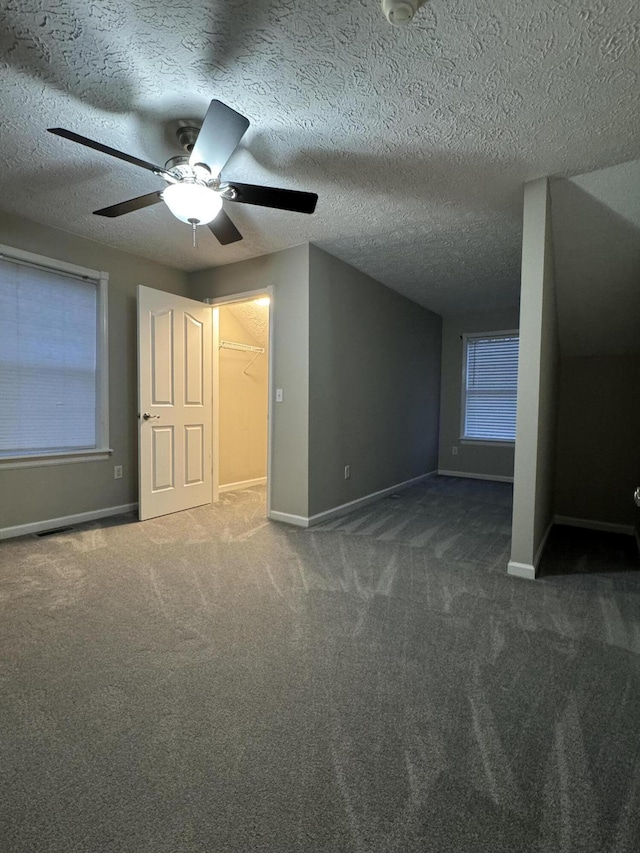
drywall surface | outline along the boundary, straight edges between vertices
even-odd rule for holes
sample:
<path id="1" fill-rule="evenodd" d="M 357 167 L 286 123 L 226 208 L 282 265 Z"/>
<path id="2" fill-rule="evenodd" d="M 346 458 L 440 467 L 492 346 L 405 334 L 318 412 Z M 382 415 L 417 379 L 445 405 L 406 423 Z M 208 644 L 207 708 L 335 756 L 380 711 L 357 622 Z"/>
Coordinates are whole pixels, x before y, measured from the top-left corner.
<path id="1" fill-rule="evenodd" d="M 538 416 L 538 427 L 534 529 L 534 563 L 539 557 L 538 552 L 553 520 L 554 512 L 554 486 L 556 455 L 559 388 L 559 350 L 554 269 L 554 254 L 551 221 L 550 195 L 547 187 L 547 198 L 543 279 Z"/>
<path id="2" fill-rule="evenodd" d="M 441 318 L 318 248 L 310 246 L 309 303 L 309 514 L 313 515 L 431 471 L 437 468 L 441 346 Z M 350 465 L 350 479 L 344 479 L 344 465 Z"/>
<path id="3" fill-rule="evenodd" d="M 558 387 L 558 334 L 556 312 L 550 198 L 547 178 L 525 184 L 524 203 L 522 272 L 520 316 L 520 349 L 518 381 L 517 423 L 514 474 L 514 498 L 510 571 L 513 563 L 526 567 L 532 576 L 547 531 L 553 520 L 553 489 Z"/>
<path id="4" fill-rule="evenodd" d="M 219 351 L 219 484 L 222 486 L 266 477 L 267 471 L 268 345 L 266 340 L 259 340 L 251 331 L 252 326 L 242 320 L 254 313 L 258 319 L 268 316 L 269 307 L 245 303 L 241 314 L 236 312 L 235 306 L 219 306 L 219 339 L 265 349 L 264 353 L 258 354 L 221 347 Z"/>
<path id="5" fill-rule="evenodd" d="M 559 335 L 561 354 L 567 357 L 628 354 L 638 351 L 640 313 L 640 159 L 568 179 L 556 179 L 551 182 Z"/>
<path id="6" fill-rule="evenodd" d="M 519 311 L 515 309 L 461 315 L 444 318 L 442 334 L 442 368 L 440 410 L 440 439 L 438 468 L 442 470 L 472 473 L 489 477 L 513 477 L 514 465 L 514 447 L 483 444 L 461 443 L 462 374 L 463 364 L 463 333 L 485 333 L 516 330 L 519 324 Z M 452 453 L 452 447 L 457 447 L 457 456 Z"/>
<path id="7" fill-rule="evenodd" d="M 621 356 L 562 357 L 560 365 L 560 394 L 558 428 L 558 447 L 555 484 L 556 488 L 555 511 L 558 515 L 580 519 L 632 525 L 638 522 L 640 513 L 633 500 L 633 491 L 640 483 L 640 353 Z"/>
<path id="8" fill-rule="evenodd" d="M 558 447 L 555 482 L 557 514 L 564 517 L 633 525 L 640 515 L 630 496 L 640 481 L 640 443 L 638 439 L 640 384 L 640 159 L 574 177 L 551 181 L 561 372 Z"/>
<path id="9" fill-rule="evenodd" d="M 137 284 L 188 296 L 187 274 L 49 226 L 43 225 L 0 212 L 0 243 L 78 265 L 108 272 L 109 382 L 110 444 L 114 452 L 109 460 L 0 471 L 0 528 L 9 527 L 137 502 L 137 395 L 136 288 Z M 123 465 L 124 475 L 122 480 L 113 480 L 113 465 Z M 46 417 L 46 413 L 37 411 L 37 401 L 34 401 L 34 416 Z"/>
<path id="10" fill-rule="evenodd" d="M 197 300 L 274 287 L 272 331 L 274 386 L 283 389 L 284 401 L 273 405 L 273 439 L 271 467 L 271 510 L 306 518 L 308 514 L 308 461 L 309 377 L 309 246 L 304 245 L 269 255 L 192 274 L 190 295 Z"/>

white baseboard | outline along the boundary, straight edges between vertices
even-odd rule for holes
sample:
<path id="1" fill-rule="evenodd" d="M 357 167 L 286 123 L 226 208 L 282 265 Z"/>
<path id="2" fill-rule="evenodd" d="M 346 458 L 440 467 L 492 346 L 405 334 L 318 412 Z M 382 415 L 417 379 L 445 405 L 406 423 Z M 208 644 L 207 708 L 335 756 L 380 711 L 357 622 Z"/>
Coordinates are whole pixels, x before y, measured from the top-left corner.
<path id="1" fill-rule="evenodd" d="M 490 481 L 505 482 L 513 483 L 514 479 L 513 476 L 494 475 L 486 474 L 481 474 L 469 472 L 465 472 L 439 469 L 437 472 L 438 475 L 465 478 L 477 479 Z"/>
<path id="2" fill-rule="evenodd" d="M 107 517 L 130 513 L 138 508 L 137 502 L 77 514 L 4 528 L 0 529 L 0 540 L 36 533 L 48 530 L 96 520 Z"/>
<path id="3" fill-rule="evenodd" d="M 536 575 L 536 571 L 533 565 L 510 560 L 508 564 L 507 573 L 512 576 L 518 577 L 531 580 L 535 580 Z"/>
<path id="4" fill-rule="evenodd" d="M 555 524 L 582 528 L 605 532 L 617 533 L 627 535 L 634 535 L 636 531 L 634 525 L 630 524 L 621 524 L 588 519 L 581 519 L 557 515 L 553 518 Z"/>
<path id="5" fill-rule="evenodd" d="M 375 492 L 338 506 L 313 515 L 308 520 L 310 526 L 317 524 L 348 513 L 358 508 L 365 506 L 393 493 L 413 486 L 435 475 L 437 471 L 433 471 Z"/>
<path id="6" fill-rule="evenodd" d="M 640 551 L 640 535 L 637 529 L 632 525 L 628 525 L 555 515 L 547 529 L 538 548 L 532 564 L 510 561 L 508 565 L 508 574 L 529 579 L 535 579 L 540 560 L 549 535 L 554 524 L 562 525 L 613 533 L 635 536 Z"/>
<path id="7" fill-rule="evenodd" d="M 272 520 L 278 521 L 296 526 L 306 528 L 309 526 L 309 518 L 282 512 L 272 510 L 267 516 Z"/>
<path id="8" fill-rule="evenodd" d="M 269 517 L 273 520 L 279 521 L 306 528 L 345 514 L 376 501 L 390 494 L 417 484 L 435 475 L 437 471 L 433 471 L 394 485 L 338 506 L 313 515 L 309 517 L 304 517 L 271 510 Z"/>
<path id="9" fill-rule="evenodd" d="M 536 578 L 539 563 L 550 533 L 554 524 L 554 519 L 549 524 L 538 547 L 532 563 L 527 563 L 511 560 L 509 561 L 507 572 L 509 575 L 532 580 Z"/>
<path id="10" fill-rule="evenodd" d="M 266 477 L 265 477 L 221 485 L 219 485 L 219 491 L 220 493 L 245 489 L 260 485 L 264 485 L 268 482 Z"/>

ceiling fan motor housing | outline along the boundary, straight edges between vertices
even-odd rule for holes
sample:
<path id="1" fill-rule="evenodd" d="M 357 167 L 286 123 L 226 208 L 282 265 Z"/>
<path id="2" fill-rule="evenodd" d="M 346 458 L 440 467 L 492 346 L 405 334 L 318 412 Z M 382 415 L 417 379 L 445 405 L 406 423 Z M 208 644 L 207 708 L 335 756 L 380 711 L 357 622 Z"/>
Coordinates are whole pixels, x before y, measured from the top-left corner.
<path id="1" fill-rule="evenodd" d="M 177 167 L 187 165 L 189 164 L 189 158 L 184 155 L 175 155 L 165 162 L 165 169 L 169 171 L 175 170 Z"/>

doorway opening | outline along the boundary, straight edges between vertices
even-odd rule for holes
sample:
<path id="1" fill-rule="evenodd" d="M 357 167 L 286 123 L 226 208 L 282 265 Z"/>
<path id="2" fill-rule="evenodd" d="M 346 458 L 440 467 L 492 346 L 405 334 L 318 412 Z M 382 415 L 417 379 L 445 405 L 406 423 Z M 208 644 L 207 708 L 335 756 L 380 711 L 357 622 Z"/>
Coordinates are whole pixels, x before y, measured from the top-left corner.
<path id="1" fill-rule="evenodd" d="M 250 489 L 262 493 L 265 506 L 265 514 L 269 513 L 270 429 L 270 415 L 271 337 L 270 333 L 271 295 L 267 290 L 220 300 L 211 300 L 213 308 L 213 500 L 218 501 L 221 495 Z"/>

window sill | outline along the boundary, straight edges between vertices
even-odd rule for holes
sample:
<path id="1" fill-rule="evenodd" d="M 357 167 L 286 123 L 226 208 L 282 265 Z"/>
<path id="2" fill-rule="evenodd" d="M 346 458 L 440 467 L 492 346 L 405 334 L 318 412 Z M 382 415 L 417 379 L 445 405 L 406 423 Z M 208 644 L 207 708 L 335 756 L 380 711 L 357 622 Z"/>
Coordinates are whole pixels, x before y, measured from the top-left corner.
<path id="1" fill-rule="evenodd" d="M 0 457 L 0 470 L 21 468 L 40 467 L 73 463 L 102 461 L 108 459 L 113 450 L 108 448 L 93 449 L 46 454 Z"/>
<path id="2" fill-rule="evenodd" d="M 473 439 L 461 438 L 458 443 L 465 445 L 490 446 L 494 447 L 515 448 L 515 441 L 510 441 L 487 439 Z"/>

